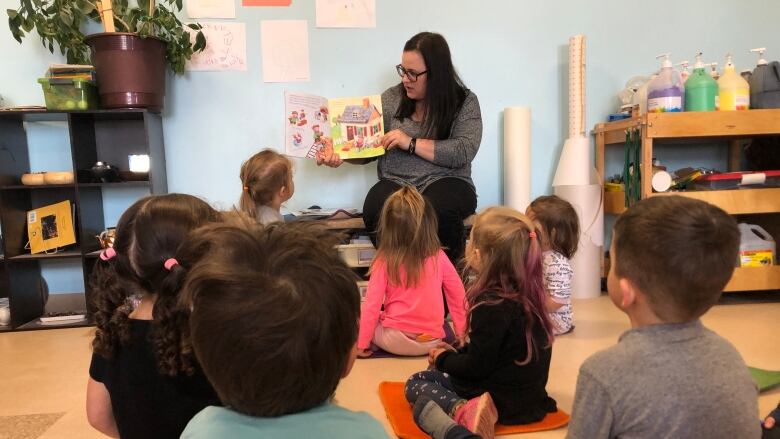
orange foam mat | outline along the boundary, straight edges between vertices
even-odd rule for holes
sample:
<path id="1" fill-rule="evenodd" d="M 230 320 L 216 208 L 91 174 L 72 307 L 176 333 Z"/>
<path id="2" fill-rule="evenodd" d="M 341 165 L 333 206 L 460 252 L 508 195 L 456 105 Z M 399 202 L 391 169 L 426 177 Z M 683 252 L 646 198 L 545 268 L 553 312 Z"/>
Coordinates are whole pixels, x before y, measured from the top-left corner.
<path id="1" fill-rule="evenodd" d="M 431 437 L 418 428 L 414 421 L 411 407 L 404 397 L 404 382 L 381 382 L 379 386 L 380 399 L 395 433 L 400 439 L 423 439 Z M 550 430 L 563 427 L 568 424 L 570 416 L 559 409 L 556 413 L 550 413 L 541 421 L 529 424 L 508 426 L 500 424 L 496 426 L 496 435 L 505 435 Z"/>

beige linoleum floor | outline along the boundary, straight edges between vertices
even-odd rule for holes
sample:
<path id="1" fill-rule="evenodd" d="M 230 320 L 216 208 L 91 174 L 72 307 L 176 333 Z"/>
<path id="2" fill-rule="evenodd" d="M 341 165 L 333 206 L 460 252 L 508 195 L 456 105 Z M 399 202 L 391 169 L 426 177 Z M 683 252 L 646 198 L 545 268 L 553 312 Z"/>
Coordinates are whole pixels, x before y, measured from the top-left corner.
<path id="1" fill-rule="evenodd" d="M 42 435 L 28 435 L 20 431 L 7 437 L 8 431 L 1 431 L 3 438 L 25 437 L 56 438 L 97 438 L 102 436 L 90 428 L 85 417 L 85 386 L 88 375 L 91 329 L 82 328 L 0 334 L 0 421 L 8 416 L 43 414 L 45 419 L 56 420 Z M 548 390 L 563 409 L 570 413 L 578 368 L 585 358 L 594 352 L 614 344 L 620 333 L 628 328 L 627 318 L 613 307 L 606 296 L 595 299 L 574 301 L 576 331 L 571 334 L 558 338 L 555 343 Z M 769 369 L 780 370 L 780 303 L 752 303 L 715 306 L 703 319 L 705 324 L 733 343 L 749 365 Z M 392 434 L 376 392 L 378 382 L 385 380 L 399 381 L 426 366 L 425 359 L 375 359 L 358 360 L 350 376 L 341 383 L 336 396 L 339 403 L 347 408 L 367 411 L 381 421 Z M 762 395 L 759 402 L 761 414 L 765 414 L 780 401 L 780 388 Z M 565 428 L 555 431 L 515 436 L 527 438 L 561 438 L 565 436 Z"/>

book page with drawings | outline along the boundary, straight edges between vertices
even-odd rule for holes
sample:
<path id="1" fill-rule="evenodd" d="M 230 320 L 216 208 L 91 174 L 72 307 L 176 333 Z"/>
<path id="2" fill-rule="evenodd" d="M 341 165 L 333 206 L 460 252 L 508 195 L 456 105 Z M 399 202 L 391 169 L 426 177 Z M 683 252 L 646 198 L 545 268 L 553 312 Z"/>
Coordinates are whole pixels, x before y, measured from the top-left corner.
<path id="1" fill-rule="evenodd" d="M 331 137 L 331 128 L 329 120 L 328 100 L 323 97 L 310 94 L 285 91 L 285 146 L 286 154 L 290 156 L 314 158 L 316 154 L 323 146 L 323 137 Z"/>

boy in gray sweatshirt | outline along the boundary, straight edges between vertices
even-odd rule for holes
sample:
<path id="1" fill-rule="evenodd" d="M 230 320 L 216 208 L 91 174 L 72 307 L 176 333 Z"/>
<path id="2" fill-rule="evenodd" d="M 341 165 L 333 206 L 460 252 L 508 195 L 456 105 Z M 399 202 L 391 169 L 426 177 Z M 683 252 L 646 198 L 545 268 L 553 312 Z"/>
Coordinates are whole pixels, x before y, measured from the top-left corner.
<path id="1" fill-rule="evenodd" d="M 608 279 L 608 292 L 613 303 L 630 318 L 632 329 L 622 334 L 617 345 L 595 354 L 586 360 L 580 368 L 568 438 L 669 438 L 748 439 L 761 437 L 756 388 L 739 353 L 729 342 L 703 326 L 699 318 L 716 303 L 733 272 L 740 238 L 735 220 L 719 208 L 704 202 L 679 196 L 649 198 L 628 209 L 616 222 L 610 251 L 612 263 Z"/>

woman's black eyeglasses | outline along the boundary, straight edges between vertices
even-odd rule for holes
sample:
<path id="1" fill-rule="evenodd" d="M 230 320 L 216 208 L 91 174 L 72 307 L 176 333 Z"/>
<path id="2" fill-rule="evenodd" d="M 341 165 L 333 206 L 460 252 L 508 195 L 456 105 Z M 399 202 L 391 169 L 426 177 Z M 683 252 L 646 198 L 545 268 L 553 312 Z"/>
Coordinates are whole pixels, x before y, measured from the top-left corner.
<path id="1" fill-rule="evenodd" d="M 399 76 L 403 78 L 405 75 L 412 82 L 416 82 L 419 76 L 427 73 L 427 70 L 421 72 L 417 72 L 409 70 L 405 68 L 400 64 L 396 66 L 396 70 Z"/>

